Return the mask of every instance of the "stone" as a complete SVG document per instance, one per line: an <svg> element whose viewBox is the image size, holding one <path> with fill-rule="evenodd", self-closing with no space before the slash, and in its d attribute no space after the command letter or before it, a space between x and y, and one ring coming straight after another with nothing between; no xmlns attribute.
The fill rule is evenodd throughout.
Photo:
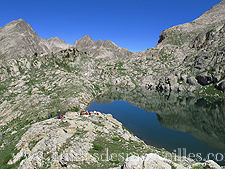
<svg viewBox="0 0 225 169"><path fill-rule="evenodd" d="M217 169L221 169L221 168L217 163L212 160L209 160L205 162L205 164L204 168Z"/></svg>
<svg viewBox="0 0 225 169"><path fill-rule="evenodd" d="M123 166L123 169L135 169L133 168L138 169L142 169L143 167L143 159L141 157L133 156L135 155L131 156L125 160L125 162Z"/></svg>
<svg viewBox="0 0 225 169"><path fill-rule="evenodd" d="M216 85L218 86L216 86L218 90L222 90L224 93L225 89L225 80L222 80L221 82Z"/></svg>
<svg viewBox="0 0 225 169"><path fill-rule="evenodd" d="M22 149L19 151L20 152L15 155L17 156L14 156L13 160L8 160L10 161L6 164L11 165L15 163L19 160L24 156L24 150Z"/></svg>
<svg viewBox="0 0 225 169"><path fill-rule="evenodd" d="M221 169L221 168L217 163L212 160L208 160L204 163L196 163L192 165L192 168L200 168L215 169Z"/></svg>
<svg viewBox="0 0 225 169"><path fill-rule="evenodd" d="M166 78L166 83L170 85L170 87L174 86L177 82L177 77L175 76L170 76Z"/></svg>
<svg viewBox="0 0 225 169"><path fill-rule="evenodd" d="M140 156L142 157L131 155L133 156L128 157L125 161L124 165L122 167L125 169L149 169L154 168L171 169L173 167L180 169L184 169L187 168L182 165L183 164L179 164L172 162L172 161L162 157L156 154L152 153L148 154L144 155L146 156Z"/></svg>
<svg viewBox="0 0 225 169"><path fill-rule="evenodd" d="M78 116L78 112L66 112L65 116L69 118L74 118L72 117Z"/></svg>
<svg viewBox="0 0 225 169"><path fill-rule="evenodd" d="M203 85L207 85L211 83L212 83L213 80L211 75L210 75L206 72L204 73L203 73L197 76L196 78L199 84Z"/></svg>
<svg viewBox="0 0 225 169"><path fill-rule="evenodd" d="M130 136L126 133L122 135L122 138L124 138L124 140L129 141L130 140Z"/></svg>
<svg viewBox="0 0 225 169"><path fill-rule="evenodd" d="M221 74L217 73L212 75L213 81L213 83L215 83L219 82L221 78Z"/></svg>
<svg viewBox="0 0 225 169"><path fill-rule="evenodd" d="M186 83L187 81L187 75L182 74L180 77L181 80Z"/></svg>
<svg viewBox="0 0 225 169"><path fill-rule="evenodd" d="M93 127L92 123L88 123L83 130L86 131L90 131L91 133L94 129L94 125Z"/></svg>
<svg viewBox="0 0 225 169"><path fill-rule="evenodd" d="M18 132L16 131L12 131L11 135L16 134Z"/></svg>
<svg viewBox="0 0 225 169"><path fill-rule="evenodd" d="M144 158L143 162L144 160L143 164L143 168L158 168L171 169L171 165L169 165L173 162L167 159L163 158L156 154L151 153L149 154L148 154L143 157Z"/></svg>
<svg viewBox="0 0 225 169"><path fill-rule="evenodd" d="M197 79L196 81L195 77L189 77L191 78L187 78L187 83L191 85L197 85Z"/></svg>

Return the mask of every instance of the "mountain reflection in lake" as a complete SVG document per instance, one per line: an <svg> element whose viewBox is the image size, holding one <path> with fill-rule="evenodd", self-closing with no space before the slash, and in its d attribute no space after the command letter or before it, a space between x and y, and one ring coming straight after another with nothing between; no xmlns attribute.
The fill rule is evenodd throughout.
<svg viewBox="0 0 225 169"><path fill-rule="evenodd" d="M177 154L179 148L186 148L186 154L180 154L183 155L188 155L190 152L195 154L200 153L203 158L209 153L219 154L224 156L223 160L219 159L218 163L225 166L225 125L224 121L225 117L225 104L224 100L217 100L212 97L210 101L193 94L175 93L162 92L147 90L141 88L132 90L130 89L112 88L106 93L96 99L88 108L89 111L96 110L104 113L108 113L112 114L114 118L123 123L123 125L148 144L160 148L164 148L171 152L176 152Z"/></svg>

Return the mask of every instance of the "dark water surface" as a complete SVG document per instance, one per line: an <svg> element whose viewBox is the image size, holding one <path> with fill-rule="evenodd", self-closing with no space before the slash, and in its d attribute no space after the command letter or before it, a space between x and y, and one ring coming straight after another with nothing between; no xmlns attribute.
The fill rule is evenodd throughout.
<svg viewBox="0 0 225 169"><path fill-rule="evenodd" d="M225 126L224 122L225 116L225 105L224 100L217 100L213 99L209 100L194 95L193 96L175 93L162 93L155 91L147 91L143 89L135 89L131 90L127 89L111 89L109 92L97 98L88 108L89 111L99 111L103 113L109 113L111 114L135 135L145 141L145 143L159 148L164 148L169 151L182 155L191 157L196 160L203 161L206 159L212 159L221 165L225 165Z"/></svg>

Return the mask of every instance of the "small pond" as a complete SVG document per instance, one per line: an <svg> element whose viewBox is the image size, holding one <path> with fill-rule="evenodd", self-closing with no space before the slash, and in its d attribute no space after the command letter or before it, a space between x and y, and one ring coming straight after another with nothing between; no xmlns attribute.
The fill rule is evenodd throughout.
<svg viewBox="0 0 225 169"><path fill-rule="evenodd" d="M225 102L222 100L211 98L205 98L192 94L163 92L147 90L141 88L139 89L130 89L112 88L106 93L98 97L88 108L89 111L99 111L103 113L110 113L136 136L145 141L145 143L158 148L164 148L169 151L184 156L188 156L199 161L203 161L208 158L215 161L221 165L225 165Z"/></svg>

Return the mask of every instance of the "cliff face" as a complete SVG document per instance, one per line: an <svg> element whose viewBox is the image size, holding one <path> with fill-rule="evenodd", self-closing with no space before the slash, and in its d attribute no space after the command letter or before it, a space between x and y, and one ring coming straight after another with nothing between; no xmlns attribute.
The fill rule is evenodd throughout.
<svg viewBox="0 0 225 169"><path fill-rule="evenodd" d="M154 72L158 72L154 75L153 73L150 76L144 77L144 83L148 83L155 88L165 89L169 88L173 90L186 90L199 92L204 94L207 93L213 93L213 87L224 91L223 79L224 79L224 59L225 38L224 34L225 30L225 12L224 14L225 1L223 1L216 5L192 22L180 25L164 30L160 36L157 47L139 53L140 56L144 56L151 60L154 66L150 68ZM199 84L205 86L202 89ZM147 80L151 78L157 80Z"/></svg>

